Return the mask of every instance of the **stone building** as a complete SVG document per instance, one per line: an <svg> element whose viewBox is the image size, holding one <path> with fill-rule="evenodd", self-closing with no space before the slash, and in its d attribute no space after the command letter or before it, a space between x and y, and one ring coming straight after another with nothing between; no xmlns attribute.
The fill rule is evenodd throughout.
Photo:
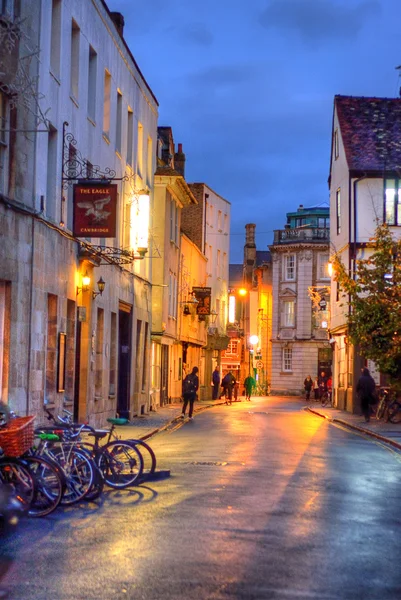
<svg viewBox="0 0 401 600"><path fill-rule="evenodd" d="M287 222L284 229L274 231L274 242L269 247L272 258L272 286L273 292L271 390L271 394L302 394L304 378L309 374L314 378L323 370L327 373L331 373L331 349L328 338L330 291L330 278L328 270L329 256L329 207L304 208L301 204L296 212L287 213Z"/></svg>
<svg viewBox="0 0 401 600"><path fill-rule="evenodd" d="M40 62L31 64L37 111L43 122L26 109L23 101L13 109L13 98L2 91L2 124L7 140L5 153L2 146L2 193L0 197L0 264L2 328L0 345L3 356L3 396L19 414L29 413L41 415L44 405L58 412L64 407L72 409L76 417L98 424L117 412L129 416L149 410L149 394L151 307L151 263L153 255L150 240L157 133L158 104L123 37L123 17L117 13L111 13L103 0L45 0L34 3L20 0L21 14L25 19L23 26L31 32L31 43L40 47ZM74 184L83 197L74 201ZM18 27L17 14L10 17Z"/></svg>

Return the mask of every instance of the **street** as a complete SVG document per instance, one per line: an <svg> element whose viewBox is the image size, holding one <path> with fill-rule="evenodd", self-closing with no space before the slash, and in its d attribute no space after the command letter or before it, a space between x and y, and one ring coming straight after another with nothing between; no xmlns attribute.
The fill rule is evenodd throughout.
<svg viewBox="0 0 401 600"><path fill-rule="evenodd" d="M1 541L1 583L15 600L107 600L111 599L176 600L230 599L259 600L395 600L401 598L400 496L400 454L378 442L334 425L305 411L303 399L268 397L207 410L173 431L158 434L149 441L158 458L158 468L171 470L171 478L146 484L128 491L107 491L100 503L84 503L73 508L60 508L48 518L24 521L16 533Z"/></svg>

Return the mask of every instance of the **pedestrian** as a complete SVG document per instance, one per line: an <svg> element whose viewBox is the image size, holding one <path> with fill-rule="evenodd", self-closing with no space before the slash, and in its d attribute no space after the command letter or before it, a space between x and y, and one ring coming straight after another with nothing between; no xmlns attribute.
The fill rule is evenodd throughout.
<svg viewBox="0 0 401 600"><path fill-rule="evenodd" d="M232 404L233 389L236 383L236 380L232 373L232 371L229 371L225 376L222 381L222 384L226 398L226 404Z"/></svg>
<svg viewBox="0 0 401 600"><path fill-rule="evenodd" d="M322 371L319 378L318 383L319 381L319 395L320 399L321 399L325 391L327 391L327 380L326 373L323 371Z"/></svg>
<svg viewBox="0 0 401 600"><path fill-rule="evenodd" d="M181 418L185 418L186 409L189 402L189 419L193 421L193 413L194 403L196 399L196 394L199 387L199 379L197 374L199 370L198 367L194 366L191 373L186 376L183 382L183 406Z"/></svg>
<svg viewBox="0 0 401 600"><path fill-rule="evenodd" d="M307 376L304 381L305 396L306 400L310 400L310 395L313 385L313 381L310 375L307 375Z"/></svg>
<svg viewBox="0 0 401 600"><path fill-rule="evenodd" d="M314 400L317 401L319 400L319 384L318 377L315 377L314 381L313 382Z"/></svg>
<svg viewBox="0 0 401 600"><path fill-rule="evenodd" d="M213 387L212 398L213 400L217 400L219 395L220 375L220 373L218 365L217 364L214 371L213 370L212 379L212 383Z"/></svg>
<svg viewBox="0 0 401 600"><path fill-rule="evenodd" d="M375 382L367 368L364 368L362 374L359 379L357 384L356 391L358 396L361 403L361 408L366 422L370 422L370 415L371 409L370 405L375 403L376 399L375 394L376 386Z"/></svg>
<svg viewBox="0 0 401 600"><path fill-rule="evenodd" d="M250 375L248 375L244 381L244 385L246 398L249 402L251 400L251 396L253 391L256 386L256 382L254 378Z"/></svg>

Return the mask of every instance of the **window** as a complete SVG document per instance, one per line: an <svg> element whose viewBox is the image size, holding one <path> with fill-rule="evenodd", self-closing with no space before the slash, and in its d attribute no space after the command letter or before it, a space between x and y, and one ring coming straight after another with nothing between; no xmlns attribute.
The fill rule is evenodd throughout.
<svg viewBox="0 0 401 600"><path fill-rule="evenodd" d="M121 154L122 136L122 94L117 90L117 97L116 120L116 137L115 148L117 153Z"/></svg>
<svg viewBox="0 0 401 600"><path fill-rule="evenodd" d="M170 240L178 246L179 242L179 208L174 199L171 198L170 203Z"/></svg>
<svg viewBox="0 0 401 600"><path fill-rule="evenodd" d="M228 216L226 213L224 216L224 228L223 230L225 234L228 234Z"/></svg>
<svg viewBox="0 0 401 600"><path fill-rule="evenodd" d="M238 340L234 340L232 338L228 344L227 349L225 352L225 356L236 355L238 354Z"/></svg>
<svg viewBox="0 0 401 600"><path fill-rule="evenodd" d="M143 344L143 353L142 376L142 390L144 393L146 386L147 381L148 365L148 341L149 323L145 321L145 326Z"/></svg>
<svg viewBox="0 0 401 600"><path fill-rule="evenodd" d="M57 177L57 131L53 126L49 125L48 140L47 163L47 174L46 197L46 215L56 222L56 207L57 185L58 182ZM75 147L73 147L75 152L76 152Z"/></svg>
<svg viewBox="0 0 401 600"><path fill-rule="evenodd" d="M330 219L328 218L319 217L318 220L318 225L317 223L318 228L329 228L330 226Z"/></svg>
<svg viewBox="0 0 401 600"><path fill-rule="evenodd" d="M212 227L213 227L214 209L213 205L209 204L208 205L209 217L208 224Z"/></svg>
<svg viewBox="0 0 401 600"><path fill-rule="evenodd" d="M287 327L294 327L295 323L295 304L294 300L285 300L283 303L283 321L282 326Z"/></svg>
<svg viewBox="0 0 401 600"><path fill-rule="evenodd" d="M223 231L222 230L222 213L219 209L218 214L218 220L217 227L219 232Z"/></svg>
<svg viewBox="0 0 401 600"><path fill-rule="evenodd" d="M8 145L8 135L7 131L8 126L7 111L7 100L5 94L0 91L0 191L5 193L7 185L6 177L8 152L7 153Z"/></svg>
<svg viewBox="0 0 401 600"><path fill-rule="evenodd" d="M292 372L292 348L283 348L282 359L282 367L284 372Z"/></svg>
<svg viewBox="0 0 401 600"><path fill-rule="evenodd" d="M225 251L223 254L223 262L222 267L223 271L222 275L224 279L227 275L227 254Z"/></svg>
<svg viewBox="0 0 401 600"><path fill-rule="evenodd" d="M88 77L88 102L87 109L88 115L94 122L96 118L96 95L97 73L97 54L93 48L89 45L89 54Z"/></svg>
<svg viewBox="0 0 401 600"><path fill-rule="evenodd" d="M106 69L104 79L104 92L103 115L103 132L108 138L110 133L110 123L111 101L111 76L110 74Z"/></svg>
<svg viewBox="0 0 401 600"><path fill-rule="evenodd" d="M57 368L57 304L58 300L57 296L48 293L47 300L47 332L46 355L46 369L45 392L45 404L54 403L56 398Z"/></svg>
<svg viewBox="0 0 401 600"><path fill-rule="evenodd" d="M337 160L339 156L339 145L338 130L336 129L334 133L334 156L335 160Z"/></svg>
<svg viewBox="0 0 401 600"><path fill-rule="evenodd" d="M288 281L292 281L295 280L295 255L293 254L289 254L284 256L284 279Z"/></svg>
<svg viewBox="0 0 401 600"><path fill-rule="evenodd" d="M117 363L117 315L115 312L111 312L110 335L110 344L109 367L109 396L114 396L116 392L116 385Z"/></svg>
<svg viewBox="0 0 401 600"><path fill-rule="evenodd" d="M388 225L401 226L401 179L390 179L385 181L385 197L384 218L384 222L388 224Z"/></svg>
<svg viewBox="0 0 401 600"><path fill-rule="evenodd" d="M329 254L319 254L318 257L318 279L330 279L330 276L328 270L329 258Z"/></svg>
<svg viewBox="0 0 401 600"><path fill-rule="evenodd" d="M104 310L101 308L97 308L96 342L95 370L95 397L102 398L103 390L103 375L104 371L103 360L103 352L104 324Z"/></svg>
<svg viewBox="0 0 401 600"><path fill-rule="evenodd" d="M10 19L13 19L15 15L15 11L14 0L0 0L0 14Z"/></svg>
<svg viewBox="0 0 401 600"><path fill-rule="evenodd" d="M51 29L51 45L50 64L50 68L54 76L59 76L60 72L60 59L61 37L61 0L52 0Z"/></svg>
<svg viewBox="0 0 401 600"><path fill-rule="evenodd" d="M169 277L169 302L168 313L170 318L177 318L177 293L178 289L177 282L177 278L174 273L170 272Z"/></svg>
<svg viewBox="0 0 401 600"><path fill-rule="evenodd" d="M219 277L221 276L221 252L218 248L217 252L216 269L216 276Z"/></svg>
<svg viewBox="0 0 401 600"><path fill-rule="evenodd" d="M137 172L142 178L143 168L143 128L142 124L138 121L138 128L137 132L138 138L137 162Z"/></svg>
<svg viewBox="0 0 401 600"><path fill-rule="evenodd" d="M337 235L341 233L341 192L339 187L336 192L336 227Z"/></svg>
<svg viewBox="0 0 401 600"><path fill-rule="evenodd" d="M153 172L152 174L153 166L153 145L152 138L149 136L147 140L147 183L150 187L151 185Z"/></svg>
<svg viewBox="0 0 401 600"><path fill-rule="evenodd" d="M10 367L9 355L10 337L11 309L11 284L8 282L0 281L0 400L7 402L8 396L9 366Z"/></svg>
<svg viewBox="0 0 401 600"><path fill-rule="evenodd" d="M127 149L126 162L132 167L133 151L133 111L128 107L127 120Z"/></svg>
<svg viewBox="0 0 401 600"><path fill-rule="evenodd" d="M70 91L72 96L76 99L78 99L79 83L79 58L80 36L80 30L76 22L72 19L71 34L71 52L70 75Z"/></svg>

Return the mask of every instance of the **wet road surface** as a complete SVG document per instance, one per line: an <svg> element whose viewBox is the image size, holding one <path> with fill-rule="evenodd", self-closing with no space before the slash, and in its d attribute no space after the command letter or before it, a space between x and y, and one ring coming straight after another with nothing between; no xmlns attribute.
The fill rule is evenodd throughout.
<svg viewBox="0 0 401 600"><path fill-rule="evenodd" d="M213 408L202 413L178 429L154 437L150 442L157 454L159 468L171 469L171 479L146 484L128 491L108 491L100 503L84 503L72 509L60 509L45 519L25 521L14 536L1 540L0 571L12 598L20 600L107 600L111 599L176 600L230 599L263 600L397 600L401 599L400 455L380 443L331 425L324 420L304 411L302 400L270 397Z"/></svg>

